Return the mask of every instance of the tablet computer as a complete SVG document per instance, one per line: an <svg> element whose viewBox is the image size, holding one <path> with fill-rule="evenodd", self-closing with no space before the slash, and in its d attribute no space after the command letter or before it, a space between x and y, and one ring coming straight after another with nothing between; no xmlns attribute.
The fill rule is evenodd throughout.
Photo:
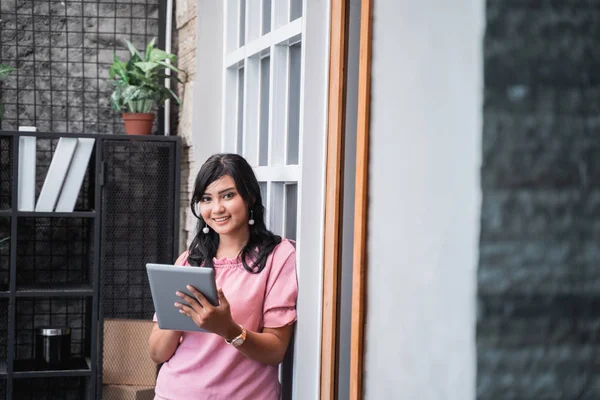
<svg viewBox="0 0 600 400"><path fill-rule="evenodd" d="M185 288L189 284L197 289L214 305L218 305L218 297L214 269L210 268L147 263L146 267L153 301L158 321L158 325L161 329L203 332L204 330L199 327L187 316L179 312L178 308L174 307L174 302L186 303L176 295L177 291L183 292L193 297L190 291Z"/></svg>

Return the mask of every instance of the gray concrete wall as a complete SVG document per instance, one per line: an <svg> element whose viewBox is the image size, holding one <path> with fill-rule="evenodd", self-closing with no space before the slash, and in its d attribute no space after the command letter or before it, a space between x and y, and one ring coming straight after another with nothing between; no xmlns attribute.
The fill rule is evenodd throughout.
<svg viewBox="0 0 600 400"><path fill-rule="evenodd" d="M117 54L122 60L127 58L129 53L121 39L130 39L141 51L153 37L159 36L159 0L117 0L111 3L97 2L0 0L0 62L17 67L18 71L0 85L0 101L5 103L5 114L1 129L15 130L20 126L36 126L38 130L48 132L123 133L124 129L120 114L111 109L109 99L113 87L108 83L108 71L113 61L113 52L117 49Z"/></svg>
<svg viewBox="0 0 600 400"><path fill-rule="evenodd" d="M480 186L479 182L482 88L484 1L449 2L441 0L401 1L374 1L373 34L370 172L368 230L368 267L364 389L366 399L473 399L475 394L475 322L476 272L479 236L480 204Z"/></svg>
<svg viewBox="0 0 600 400"><path fill-rule="evenodd" d="M477 395L479 399L513 398L528 399L600 398L600 380L597 375L600 278L600 188L600 138L598 134L600 102L600 78L598 37L600 16L600 6L595 2L527 2L496 1L487 3L487 30L485 38L485 99L483 137L481 252L478 280L479 312L477 335L478 367Z"/></svg>

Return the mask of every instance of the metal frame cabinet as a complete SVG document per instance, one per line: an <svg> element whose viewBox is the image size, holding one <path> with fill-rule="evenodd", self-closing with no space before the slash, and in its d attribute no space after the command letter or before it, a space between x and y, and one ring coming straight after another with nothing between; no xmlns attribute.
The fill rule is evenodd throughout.
<svg viewBox="0 0 600 400"><path fill-rule="evenodd" d="M145 272L145 262L170 262L177 256L179 227L180 141L179 137L41 133L0 131L0 398L13 399L89 399L101 397L103 318L151 319L153 309ZM21 136L35 137L37 145L36 160L36 193L40 190L59 138L66 137L96 139L74 213L18 211L19 144ZM61 369L42 367L34 361L36 328L48 325L70 326L71 332L71 363Z"/></svg>

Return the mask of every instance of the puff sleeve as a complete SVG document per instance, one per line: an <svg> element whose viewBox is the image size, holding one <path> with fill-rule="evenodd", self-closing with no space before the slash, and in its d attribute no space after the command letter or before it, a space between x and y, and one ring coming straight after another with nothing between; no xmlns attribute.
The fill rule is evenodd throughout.
<svg viewBox="0 0 600 400"><path fill-rule="evenodd" d="M269 328L275 328L290 325L295 322L297 317L296 310L296 304L298 292L298 285L296 269L296 253L293 244L286 240L274 249L272 263L266 285L266 290L263 311L263 326Z"/></svg>

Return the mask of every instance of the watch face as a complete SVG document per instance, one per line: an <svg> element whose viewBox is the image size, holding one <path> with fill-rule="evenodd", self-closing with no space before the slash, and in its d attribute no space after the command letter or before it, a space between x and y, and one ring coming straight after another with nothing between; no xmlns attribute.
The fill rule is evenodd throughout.
<svg viewBox="0 0 600 400"><path fill-rule="evenodd" d="M241 345L245 341L240 337L238 337L233 340L232 340L231 344L235 347L237 347Z"/></svg>

